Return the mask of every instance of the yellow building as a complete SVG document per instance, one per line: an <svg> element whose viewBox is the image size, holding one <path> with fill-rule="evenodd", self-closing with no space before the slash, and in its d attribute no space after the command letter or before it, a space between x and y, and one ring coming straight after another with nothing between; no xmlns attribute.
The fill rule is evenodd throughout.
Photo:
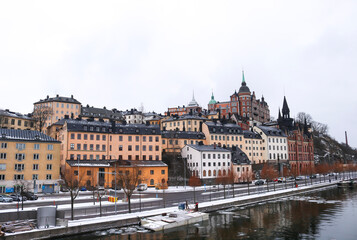
<svg viewBox="0 0 357 240"><path fill-rule="evenodd" d="M197 144L202 141L204 145L206 142L205 135L201 132L193 132L171 131L163 131L162 134L162 149L163 153L181 153L181 149L185 146L189 144Z"/></svg>
<svg viewBox="0 0 357 240"><path fill-rule="evenodd" d="M52 125L54 123L61 119L66 115L76 117L81 114L81 103L75 99L74 99L72 94L70 98L68 97L62 97L58 95L56 95L56 97L51 98L48 96L44 99L39 100L39 101L34 103L34 111L36 111L36 109L42 109L46 108L50 109L51 113L47 120L45 121L44 125L44 129L41 130L45 131L47 127Z"/></svg>
<svg viewBox="0 0 357 240"><path fill-rule="evenodd" d="M22 185L24 191L53 193L59 191L58 183L60 176L60 142L44 134L37 131L6 129L0 129L0 193L19 191Z"/></svg>
<svg viewBox="0 0 357 240"><path fill-rule="evenodd" d="M206 121L207 119L203 117L194 115L192 115L186 114L188 115L176 116L172 116L168 118L161 121L162 130L167 131L173 130L180 131L185 131L202 132L201 127L202 123Z"/></svg>
<svg viewBox="0 0 357 240"><path fill-rule="evenodd" d="M0 109L0 128L12 129L25 130L34 130L35 128L35 120L31 118L31 116L18 113L7 110L9 109L3 110Z"/></svg>
<svg viewBox="0 0 357 240"><path fill-rule="evenodd" d="M259 163L264 163L267 159L267 150L265 146L264 141L259 134L251 131L242 130L242 128L235 124L222 124L218 121L216 122L207 122L203 123L202 130L206 137L206 141L207 145L211 145L215 144L218 146L232 147L234 146L239 148L248 156L250 161L254 164Z"/></svg>

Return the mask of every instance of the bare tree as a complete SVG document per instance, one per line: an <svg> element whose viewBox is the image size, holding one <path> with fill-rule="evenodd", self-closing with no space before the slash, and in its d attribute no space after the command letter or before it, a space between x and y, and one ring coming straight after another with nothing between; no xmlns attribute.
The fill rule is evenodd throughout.
<svg viewBox="0 0 357 240"><path fill-rule="evenodd" d="M198 176L192 175L189 180L188 185L192 187L193 187L194 191L194 204L196 201L195 189L197 186L201 186L201 182L200 178L196 177Z"/></svg>
<svg viewBox="0 0 357 240"><path fill-rule="evenodd" d="M125 172L117 174L117 180L121 183L118 185L121 185L126 196L128 200L128 205L129 213L131 213L131 198L133 194L136 187L141 179L141 169L136 165L131 166L133 167L127 167L125 168Z"/></svg>
<svg viewBox="0 0 357 240"><path fill-rule="evenodd" d="M35 130L40 131L42 131L44 127L47 120L53 115L53 111L51 107L45 106L37 106L34 110L32 114L32 117L35 121Z"/></svg>
<svg viewBox="0 0 357 240"><path fill-rule="evenodd" d="M313 120L310 114L304 112L300 112L297 114L296 121L297 121L301 123L304 123L306 121L308 123L312 123L313 121Z"/></svg>
<svg viewBox="0 0 357 240"><path fill-rule="evenodd" d="M74 201L77 197L79 193L80 189L80 184L83 179L84 175L85 174L76 173L79 175L74 175L70 168L65 170L63 186L67 188L68 189L70 193L71 203L71 220L74 220Z"/></svg>
<svg viewBox="0 0 357 240"><path fill-rule="evenodd" d="M272 165L265 163L262 170L261 175L262 178L266 179L267 186L267 190L269 191L268 182L273 180L278 177L278 173L277 172ZM275 189L275 185L274 183L274 187Z"/></svg>

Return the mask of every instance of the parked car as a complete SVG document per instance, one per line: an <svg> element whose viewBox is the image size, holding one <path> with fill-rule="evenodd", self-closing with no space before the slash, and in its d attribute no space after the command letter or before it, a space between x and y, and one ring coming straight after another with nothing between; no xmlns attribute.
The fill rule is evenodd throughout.
<svg viewBox="0 0 357 240"><path fill-rule="evenodd" d="M13 199L11 197L4 195L0 195L0 202L13 202Z"/></svg>
<svg viewBox="0 0 357 240"><path fill-rule="evenodd" d="M303 176L298 176L297 175L296 180L304 180L306 178Z"/></svg>
<svg viewBox="0 0 357 240"><path fill-rule="evenodd" d="M80 188L80 191L87 191L86 186L85 188L84 186Z"/></svg>
<svg viewBox="0 0 357 240"><path fill-rule="evenodd" d="M22 192L22 196L26 197L28 201L29 200L37 200L38 198L38 196L31 192Z"/></svg>
<svg viewBox="0 0 357 240"><path fill-rule="evenodd" d="M26 196L22 196L19 194L12 194L8 197L10 197L14 200L12 201L23 201L21 200L26 201L27 199L27 197Z"/></svg>
<svg viewBox="0 0 357 240"><path fill-rule="evenodd" d="M67 187L63 186L61 186L60 189L61 192L69 192L69 189Z"/></svg>
<svg viewBox="0 0 357 240"><path fill-rule="evenodd" d="M310 178L312 179L316 179L318 177L315 175L311 175Z"/></svg>
<svg viewBox="0 0 357 240"><path fill-rule="evenodd" d="M137 186L137 190L139 191L143 191L147 190L147 184L140 184Z"/></svg>
<svg viewBox="0 0 357 240"><path fill-rule="evenodd" d="M256 185L264 185L264 181L260 179L256 181L255 184Z"/></svg>
<svg viewBox="0 0 357 240"><path fill-rule="evenodd" d="M286 180L285 177L279 177L278 180L279 183L281 183L285 181Z"/></svg>

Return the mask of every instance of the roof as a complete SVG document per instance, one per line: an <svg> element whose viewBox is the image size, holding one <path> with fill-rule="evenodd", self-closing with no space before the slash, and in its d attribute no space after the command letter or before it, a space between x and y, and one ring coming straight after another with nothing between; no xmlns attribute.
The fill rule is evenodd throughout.
<svg viewBox="0 0 357 240"><path fill-rule="evenodd" d="M205 123L208 127L210 133L217 134L243 134L243 132L242 128L238 125L229 123L225 124L221 124L220 122L205 122Z"/></svg>
<svg viewBox="0 0 357 240"><path fill-rule="evenodd" d="M232 147L234 148L227 148L230 149L232 151L232 155L231 162L234 164L250 164L250 161L248 157L241 149L237 147Z"/></svg>
<svg viewBox="0 0 357 240"><path fill-rule="evenodd" d="M163 131L162 134L162 138L168 138L185 139L205 139L205 135L201 132L183 131Z"/></svg>
<svg viewBox="0 0 357 240"><path fill-rule="evenodd" d="M225 148L220 147L212 145L206 145L192 144L188 144L190 145L186 145L198 151L203 152L208 152L206 151L215 152L229 152L231 151Z"/></svg>
<svg viewBox="0 0 357 240"><path fill-rule="evenodd" d="M62 102L66 103L81 104L80 102L73 98L73 95L70 96L72 97L67 97L59 96L57 93L56 97L50 98L47 94L47 98L39 100L40 101L33 103L36 104L37 104L49 102Z"/></svg>
<svg viewBox="0 0 357 240"><path fill-rule="evenodd" d="M242 73L242 83L240 88L238 94L241 93L249 93L250 95L250 90L246 85L245 79L244 76L244 70Z"/></svg>
<svg viewBox="0 0 357 240"><path fill-rule="evenodd" d="M164 122L176 121L183 120L207 120L206 118L201 116L196 115L184 114L186 115L176 116L170 116L170 118L163 120L161 121Z"/></svg>
<svg viewBox="0 0 357 240"><path fill-rule="evenodd" d="M33 120L30 115L30 114L25 115L20 113L9 111L9 109L5 109L5 110L0 109L0 116L6 116L10 117L19 118L27 120Z"/></svg>
<svg viewBox="0 0 357 240"><path fill-rule="evenodd" d="M104 107L105 108L100 108L90 107L87 105L86 107L82 107L81 111L81 115L84 117L85 117L104 118L114 120L122 120L123 115L122 112L115 109L109 110Z"/></svg>
<svg viewBox="0 0 357 240"><path fill-rule="evenodd" d="M96 121L76 119L66 119L67 125L67 130L70 131L88 132L105 133L131 134L136 135L161 135L160 127L157 125L133 124L126 125L106 122L100 121Z"/></svg>
<svg viewBox="0 0 357 240"><path fill-rule="evenodd" d="M77 166L84 167L109 167L115 165L116 162L117 166L118 167L136 167L134 166L141 167L166 167L167 165L163 162L159 160L78 160L67 160L66 162L72 167L79 167Z"/></svg>
<svg viewBox="0 0 357 240"><path fill-rule="evenodd" d="M5 140L9 140L26 141L45 142L50 142L59 143L59 141L50 137L49 136L37 131L28 130L24 130L8 129L0 128L0 140L4 141Z"/></svg>
<svg viewBox="0 0 357 240"><path fill-rule="evenodd" d="M193 92L193 96L191 101L189 102L188 107L198 107L199 105L195 99L194 97L194 93Z"/></svg>
<svg viewBox="0 0 357 240"><path fill-rule="evenodd" d="M264 133L265 135L270 136L286 137L285 133L281 130L276 128L264 126L257 126L257 128L261 129Z"/></svg>
<svg viewBox="0 0 357 240"><path fill-rule="evenodd" d="M213 91L212 94L211 99L208 104L216 104L216 100L214 98Z"/></svg>
<svg viewBox="0 0 357 240"><path fill-rule="evenodd" d="M245 130L243 131L244 135L244 138L251 138L258 139L262 139L261 135L257 133L252 131Z"/></svg>

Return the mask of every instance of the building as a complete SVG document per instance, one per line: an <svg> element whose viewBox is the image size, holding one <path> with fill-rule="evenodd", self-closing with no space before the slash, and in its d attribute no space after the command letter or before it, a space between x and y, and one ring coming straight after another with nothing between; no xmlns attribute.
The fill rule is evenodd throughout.
<svg viewBox="0 0 357 240"><path fill-rule="evenodd" d="M57 94L56 97L51 98L48 96L44 99L39 100L39 101L34 103L34 114L43 112L45 110L47 111L46 118L41 131L45 132L48 126L50 126L54 123L63 118L67 115L75 118L81 114L81 103L71 96L72 97L62 97ZM42 114L37 114L40 115Z"/></svg>
<svg viewBox="0 0 357 240"><path fill-rule="evenodd" d="M196 132L170 131L162 131L162 149L163 153L180 153L182 148L187 145L190 144L192 145L197 144L200 142L206 143L206 139L204 134L201 132Z"/></svg>
<svg viewBox="0 0 357 240"><path fill-rule="evenodd" d="M148 126L141 124L136 124L126 125L96 121L73 119L68 119L59 132L59 138L62 142L61 151L61 163L63 168L66 160L110 160L114 159L123 160L161 160L161 132L159 126L155 125Z"/></svg>
<svg viewBox="0 0 357 240"><path fill-rule="evenodd" d="M129 111L127 110L123 112L123 115L127 124L143 124L144 122L144 114L140 111L134 108Z"/></svg>
<svg viewBox="0 0 357 240"><path fill-rule="evenodd" d="M250 90L245 81L244 73L243 71L242 77L242 81L241 86L237 94L236 90L230 97L230 100L225 102L217 102L214 98L213 93L210 102L209 100L208 109L210 111L220 111L223 118L230 119L230 115L237 114L244 118L246 122L258 122L262 123L270 121L270 112L268 104L265 102L264 97L257 99L255 95L255 92L251 93Z"/></svg>
<svg viewBox="0 0 357 240"><path fill-rule="evenodd" d="M229 148L230 151L231 149L232 155L231 161L232 163L232 169L234 176L234 182L236 183L252 181L253 174L252 171L252 167L251 162L248 157L241 149L236 147Z"/></svg>
<svg viewBox="0 0 357 240"><path fill-rule="evenodd" d="M253 132L254 131L261 135L263 142L265 146L264 146L267 150L267 161L271 163L280 163L287 162L288 160L288 148L287 137L285 133L280 129L264 126L256 126L253 128Z"/></svg>
<svg viewBox="0 0 357 240"><path fill-rule="evenodd" d="M187 115L175 116L171 116L168 118L162 120L161 122L161 126L163 131L173 131L171 130L180 131L185 131L202 132L202 123L206 121L207 119L201 116L197 115L185 114Z"/></svg>
<svg viewBox="0 0 357 240"><path fill-rule="evenodd" d="M0 128L0 192L5 193L18 192L23 186L24 191L41 192L47 193L58 192L59 188L58 182L60 178L60 142L44 134L37 131L6 129Z"/></svg>
<svg viewBox="0 0 357 240"><path fill-rule="evenodd" d="M8 109L4 110L0 109L0 128L10 129L27 130L35 130L35 121L31 116L31 114L24 115L24 114L13 112Z"/></svg>
<svg viewBox="0 0 357 240"><path fill-rule="evenodd" d="M161 161L140 161L118 160L97 160L99 161L83 160L79 161L75 160L68 160L66 163L66 169L74 176L79 178L80 186L84 186L88 189L99 186L102 186L106 188L114 188L116 185L119 190L123 185L119 180L119 175L126 174L128 171L132 173L136 171L139 179L138 184L142 183L146 184L150 187L154 187L163 184L167 184L168 176L167 165ZM116 174L118 180L115 184L115 178Z"/></svg>
<svg viewBox="0 0 357 240"><path fill-rule="evenodd" d="M185 105L181 107L180 106L176 107L168 108L168 110L166 113L167 116L178 115L176 116L181 116L187 114L195 115L201 113L202 111L202 106L201 108L195 99L194 94L193 92L192 100L187 104L189 105L185 106Z"/></svg>
<svg viewBox="0 0 357 240"><path fill-rule="evenodd" d="M244 130L238 125L229 123L223 124L218 121L213 122L205 122L202 127L202 131L206 137L206 141L207 145L211 145L216 144L223 147L236 147L240 149L248 156L250 160L253 164L266 162L267 158L267 150L261 136L255 132Z"/></svg>
<svg viewBox="0 0 357 240"><path fill-rule="evenodd" d="M190 174L198 177L205 182L213 183L218 176L226 176L230 174L231 168L231 151L227 149L213 145L205 145L201 144L193 145L189 144L184 147L181 152L182 156L186 161L187 165L191 172Z"/></svg>
<svg viewBox="0 0 357 240"><path fill-rule="evenodd" d="M314 170L314 147L312 135L309 130L311 126L307 124L306 119L303 124L298 122L294 123L294 120L290 116L290 110L287 103L286 97L284 96L282 111L282 116L279 109L278 121L278 125L280 129L286 133L288 140L288 158L291 169L296 175L304 175L311 174Z"/></svg>
<svg viewBox="0 0 357 240"><path fill-rule="evenodd" d="M81 106L81 112L80 117L83 119L90 119L98 121L101 120L108 122L110 122L114 121L117 123L122 123L124 122L124 118L122 112L115 109L110 110L105 107L101 108L90 107L89 105L84 106L86 107Z"/></svg>

